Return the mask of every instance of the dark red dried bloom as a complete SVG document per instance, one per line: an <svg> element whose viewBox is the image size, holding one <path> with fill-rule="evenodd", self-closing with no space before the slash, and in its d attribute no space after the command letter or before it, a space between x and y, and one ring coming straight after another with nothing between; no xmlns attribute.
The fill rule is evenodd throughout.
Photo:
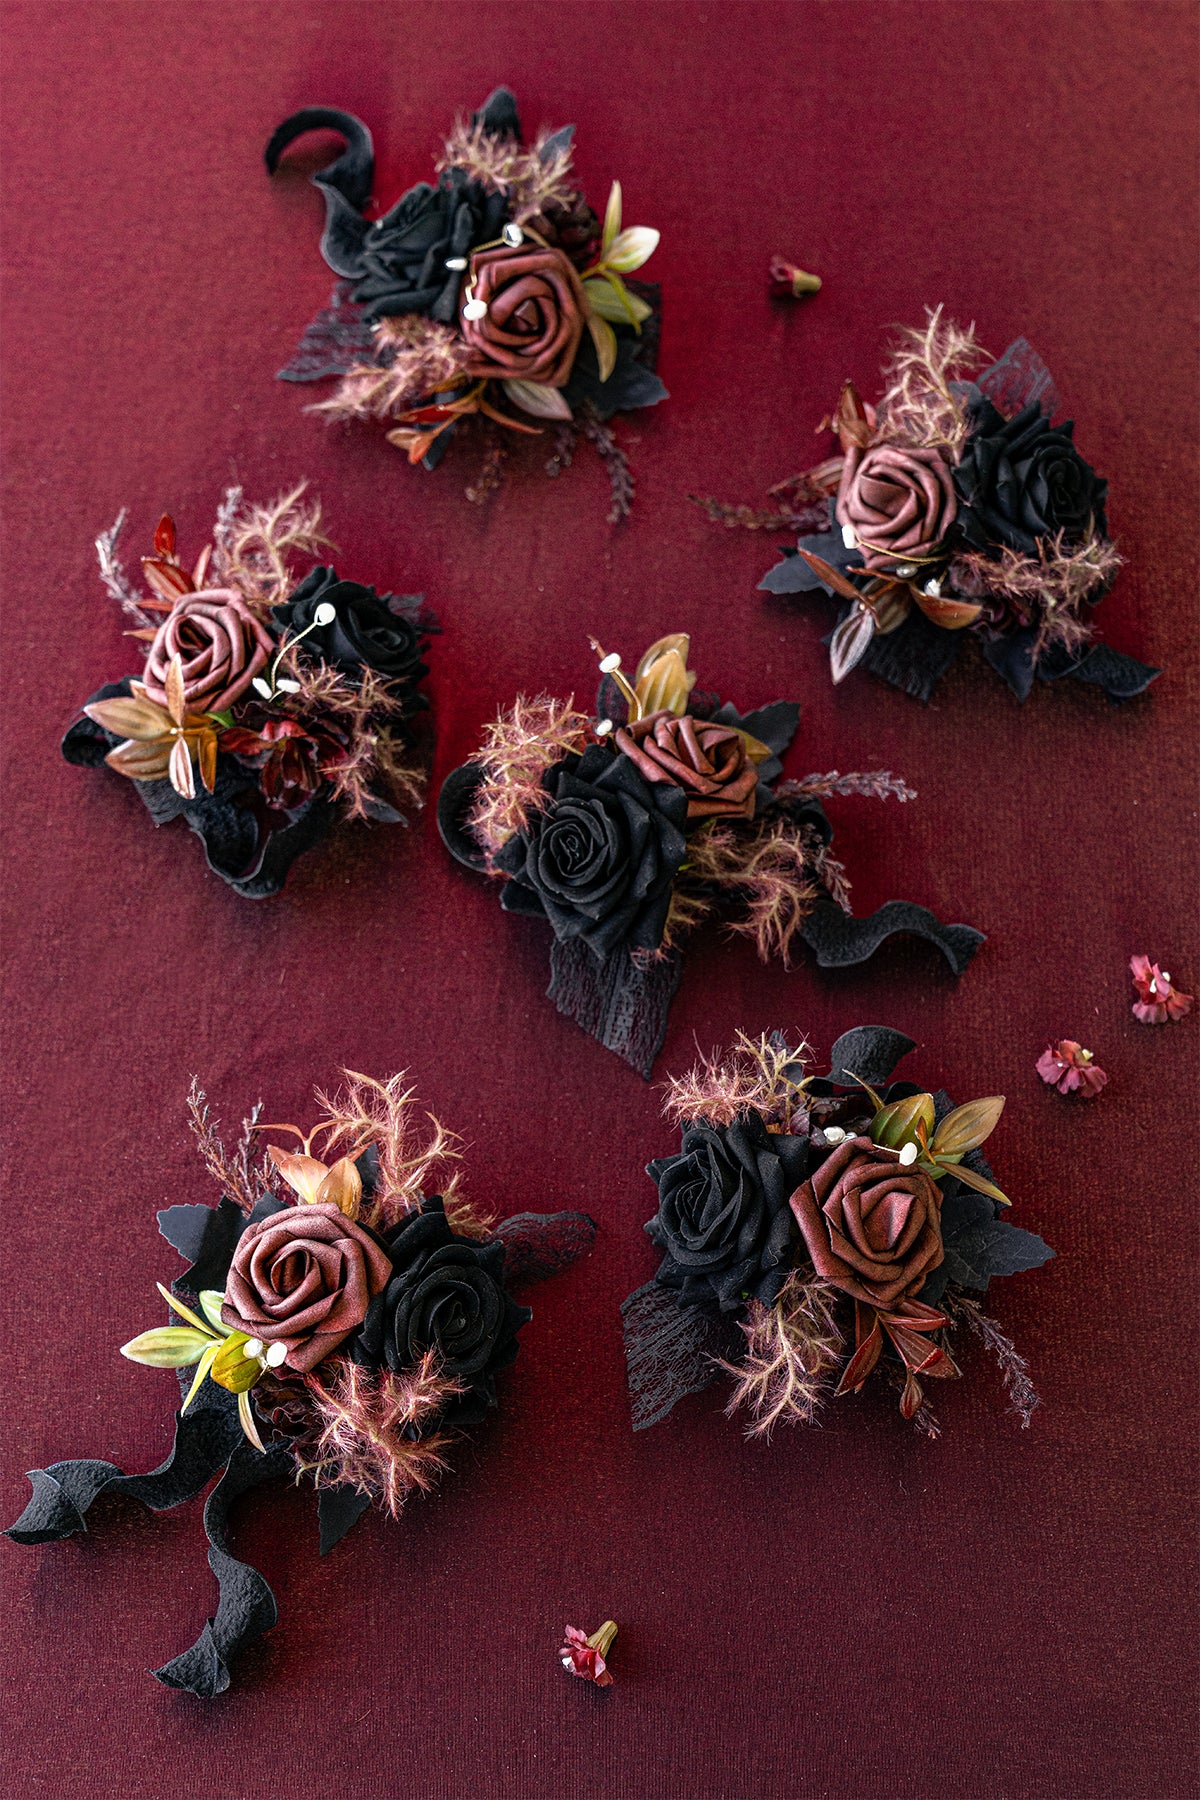
<svg viewBox="0 0 1200 1800"><path fill-rule="evenodd" d="M1062 1040L1044 1050L1036 1065L1037 1071L1045 1083L1056 1086L1062 1094L1078 1092L1082 1098L1096 1097L1107 1083L1108 1076L1095 1062L1093 1053L1072 1040Z"/></svg>
<svg viewBox="0 0 1200 1800"><path fill-rule="evenodd" d="M272 803L294 804L303 797L316 791L322 782L325 761L340 748L323 733L311 731L291 717L267 718L256 730L234 727L222 731L219 742L221 748L255 764L259 770L261 786L266 797Z"/></svg>
<svg viewBox="0 0 1200 1800"><path fill-rule="evenodd" d="M1172 984L1170 975L1144 955L1133 955L1130 961L1130 969L1137 995L1132 1007L1133 1014L1141 1023L1160 1024L1177 1021L1192 1009L1193 997L1175 988Z"/></svg>
<svg viewBox="0 0 1200 1800"><path fill-rule="evenodd" d="M592 1681L596 1686L605 1687L613 1685L613 1678L607 1667L605 1657L617 1632L617 1625L610 1619L589 1637L580 1629L573 1626L566 1626L560 1658L565 1669L579 1678Z"/></svg>

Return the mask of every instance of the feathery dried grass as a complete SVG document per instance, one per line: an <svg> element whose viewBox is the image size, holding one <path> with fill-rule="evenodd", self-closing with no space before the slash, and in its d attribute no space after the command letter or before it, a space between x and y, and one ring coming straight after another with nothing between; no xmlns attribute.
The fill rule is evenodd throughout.
<svg viewBox="0 0 1200 1800"><path fill-rule="evenodd" d="M963 1322L993 1356L1001 1372L1010 1402L1009 1410L1019 1419L1023 1430L1030 1427L1032 1415L1041 1402L1029 1375L1027 1361L1017 1350L1012 1341L990 1317L983 1313L979 1303L961 1293L948 1292L941 1305L955 1323Z"/></svg>
<svg viewBox="0 0 1200 1800"><path fill-rule="evenodd" d="M815 1424L820 1406L832 1391L831 1375L840 1362L844 1339L833 1312L840 1296L821 1278L792 1270L772 1307L752 1299L740 1327L746 1338L746 1354L734 1364L720 1359L718 1366L736 1381L726 1409L727 1416L742 1408L751 1415L745 1436L768 1441L777 1424Z"/></svg>
<svg viewBox="0 0 1200 1800"><path fill-rule="evenodd" d="M308 484L304 481L266 506L245 504L242 500L224 526L225 578L243 593L248 603L262 613L285 600L295 580L289 563L293 557L317 557L331 542L322 532L320 502L301 503Z"/></svg>
<svg viewBox="0 0 1200 1800"><path fill-rule="evenodd" d="M354 365L340 379L331 397L306 409L331 421L372 420L386 421L407 410L454 381L462 374L469 355L461 337L450 328L416 315L405 315L379 321L375 329L379 360Z"/></svg>
<svg viewBox="0 0 1200 1800"><path fill-rule="evenodd" d="M258 1122L263 1108L257 1101L242 1123L241 1135L235 1149L230 1153L220 1136L219 1121L212 1118L206 1095L197 1076L192 1075L187 1103L190 1128L205 1166L215 1183L247 1214L264 1194L272 1191L269 1160L264 1156L252 1167L259 1136Z"/></svg>
<svg viewBox="0 0 1200 1800"><path fill-rule="evenodd" d="M737 831L714 830L697 834L690 845L688 871L692 877L735 894L746 915L728 922L731 933L752 938L761 961L777 957L787 969L795 937L821 896L814 878L813 840L806 828L778 814L755 821L750 828Z"/></svg>
<svg viewBox="0 0 1200 1800"><path fill-rule="evenodd" d="M438 172L459 167L486 187L503 193L509 198L516 223L524 223L536 217L548 204L571 204L577 193L571 178L572 149L570 145L543 155L549 132L540 132L532 145L524 145L511 137L497 136L460 118L451 129L436 167Z"/></svg>
<svg viewBox="0 0 1200 1800"><path fill-rule="evenodd" d="M127 518L127 510L122 506L111 528L97 535L95 542L101 581L110 596L119 602L124 611L140 629L157 629L160 619L143 608L140 595L130 581L117 552L117 546Z"/></svg>
<svg viewBox="0 0 1200 1800"><path fill-rule="evenodd" d="M825 774L811 774L797 781L787 781L777 784L774 791L777 799L821 799L832 796L858 795L878 799L895 798L902 803L917 798L917 791L889 771L850 772L844 775L835 770Z"/></svg>
<svg viewBox="0 0 1200 1800"><path fill-rule="evenodd" d="M974 337L974 325L965 330L943 317L942 305L927 311L925 329L902 328L891 358L884 371L886 390L877 410L880 437L943 450L955 460L968 433L964 407L949 385L991 358Z"/></svg>
<svg viewBox="0 0 1200 1800"><path fill-rule="evenodd" d="M304 1378L303 1390L281 1383L276 1391L273 1410L280 1420L300 1428L290 1447L299 1478L308 1473L318 1487L348 1486L380 1504L396 1519L409 1496L430 1491L448 1467L447 1451L460 1434L435 1429L422 1436L405 1435L412 1428L430 1427L450 1400L463 1392L462 1385L438 1372L435 1353L429 1350L414 1368L395 1375L388 1370L368 1371L344 1357L332 1357Z"/></svg>
<svg viewBox="0 0 1200 1800"><path fill-rule="evenodd" d="M767 1122L789 1132L805 1109L801 1077L787 1071L803 1066L810 1049L804 1040L792 1048L779 1033L765 1033L755 1040L739 1029L733 1049L701 1056L699 1063L684 1075L665 1081L663 1110L673 1123L682 1126L702 1119L714 1125L725 1126L751 1111L760 1113Z"/></svg>
<svg viewBox="0 0 1200 1800"><path fill-rule="evenodd" d="M485 771L466 824L490 859L525 824L531 814L547 805L549 797L541 782L545 771L569 753L581 752L591 731L591 720L574 707L573 695L563 702L542 693L531 700L522 696L488 726L476 761Z"/></svg>
<svg viewBox="0 0 1200 1800"><path fill-rule="evenodd" d="M369 1226L386 1230L416 1208L426 1194L441 1193L452 1228L466 1236L487 1236L491 1225L486 1215L458 1193L459 1136L441 1125L432 1112L419 1115L412 1087L405 1088L406 1073L399 1072L383 1082L348 1069L343 1071L345 1085L332 1097L318 1090L317 1101L326 1116L323 1128L327 1156L337 1149L356 1155L372 1145L378 1154L379 1175L373 1200L364 1204L361 1216Z"/></svg>
<svg viewBox="0 0 1200 1800"><path fill-rule="evenodd" d="M949 572L955 591L974 599L987 594L1003 600L1024 624L1038 623L1035 656L1052 643L1070 650L1078 649L1091 637L1091 626L1081 617L1080 610L1094 592L1112 583L1123 561L1112 543L1094 534L1078 545L1067 545L1061 532L1051 540L1039 540L1037 557L1030 557L1004 546L997 559L966 551L955 557Z"/></svg>

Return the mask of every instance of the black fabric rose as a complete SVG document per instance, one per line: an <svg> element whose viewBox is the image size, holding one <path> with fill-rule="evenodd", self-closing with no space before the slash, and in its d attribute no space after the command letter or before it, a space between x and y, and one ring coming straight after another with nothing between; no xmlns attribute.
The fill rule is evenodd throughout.
<svg viewBox="0 0 1200 1800"><path fill-rule="evenodd" d="M358 260L363 273L353 291L354 300L364 305L366 321L408 313L422 313L445 325L456 323L459 293L471 249L499 237L509 209L504 194L487 190L457 167L443 172L436 187L423 182L410 189L385 216L365 230ZM446 266L461 261L464 267Z"/></svg>
<svg viewBox="0 0 1200 1800"><path fill-rule="evenodd" d="M759 1115L753 1113L723 1128L700 1122L684 1127L680 1153L650 1162L648 1172L659 1188L659 1211L645 1229L666 1256L655 1278L663 1285L679 1291L682 1304L734 1312L751 1296L769 1305L776 1299L790 1268L790 1248L796 1233L788 1201L808 1175L808 1138L769 1133Z"/></svg>
<svg viewBox="0 0 1200 1800"><path fill-rule="evenodd" d="M546 915L559 939L581 939L598 958L604 959L621 945L653 951L660 944L670 902L672 877L685 858L686 791L670 783L650 785L627 758L594 744L580 756L570 755L547 772L543 781L553 800L496 854L495 867L510 877L501 895L505 909Z"/></svg>
<svg viewBox="0 0 1200 1800"><path fill-rule="evenodd" d="M350 677L361 676L362 668L370 668L400 692L408 690L408 712L428 706L428 700L414 690L429 670L422 660L422 632L408 619L395 613L373 587L339 579L333 567L318 566L302 581L285 602L273 609L274 622L292 638L305 634L302 649ZM316 610L323 605L333 606L335 615L329 624L315 625Z"/></svg>
<svg viewBox="0 0 1200 1800"><path fill-rule="evenodd" d="M958 524L969 545L985 552L1000 544L1031 557L1037 554L1037 542L1062 532L1067 543L1080 542L1093 530L1106 536L1105 500L1108 486L1074 448L1072 421L1054 427L1035 401L1008 420L982 395L970 407L971 431L953 478L961 500Z"/></svg>
<svg viewBox="0 0 1200 1800"><path fill-rule="evenodd" d="M463 1383L466 1391L442 1416L457 1427L478 1423L496 1402L494 1375L514 1361L518 1352L517 1333L533 1314L514 1302L503 1287L504 1244L457 1237L446 1218L442 1199L434 1195L383 1239L394 1264L392 1277L367 1314L353 1347L354 1360L370 1367L387 1366L394 1374L414 1366L429 1349L436 1353L441 1372Z"/></svg>

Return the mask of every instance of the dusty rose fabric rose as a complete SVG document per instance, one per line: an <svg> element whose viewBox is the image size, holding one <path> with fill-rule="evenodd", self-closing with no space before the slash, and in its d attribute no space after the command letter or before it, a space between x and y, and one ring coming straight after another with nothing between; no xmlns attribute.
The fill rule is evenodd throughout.
<svg viewBox="0 0 1200 1800"><path fill-rule="evenodd" d="M165 679L174 655L181 656L186 707L193 712L223 711L240 698L274 649L274 640L265 626L254 617L241 595L232 589L213 589L182 595L161 625L151 645L142 679L149 698L165 706Z"/></svg>
<svg viewBox="0 0 1200 1800"><path fill-rule="evenodd" d="M754 813L757 772L739 732L724 724L675 715L664 709L616 732L616 743L648 782L670 781L688 791L688 819L731 816L750 818Z"/></svg>
<svg viewBox="0 0 1200 1800"><path fill-rule="evenodd" d="M837 499L837 522L852 527L861 545L865 566L886 573L899 561L933 557L955 519L958 505L951 472L939 451L885 442L864 448L852 445L846 453Z"/></svg>
<svg viewBox="0 0 1200 1800"><path fill-rule="evenodd" d="M587 305L579 275L564 253L529 242L517 248L501 247L478 252L470 261L475 282L471 298L486 304L488 310L480 319L460 318L462 336L472 355L466 370L474 378L521 379L561 388L570 375L583 331Z"/></svg>
<svg viewBox="0 0 1200 1800"><path fill-rule="evenodd" d="M308 1373L361 1324L371 1300L386 1287L393 1265L383 1248L330 1202L291 1207L249 1226L238 1241L227 1281L221 1316L224 1323L268 1343L281 1341L287 1345L286 1365L298 1373Z"/></svg>
<svg viewBox="0 0 1200 1800"><path fill-rule="evenodd" d="M901 1166L895 1153L883 1151L864 1136L843 1141L808 1181L792 1195L790 1204L816 1272L842 1291L867 1304L884 1309L919 1290L927 1274L944 1260L941 1226L941 1193L935 1181L923 1172Z"/></svg>

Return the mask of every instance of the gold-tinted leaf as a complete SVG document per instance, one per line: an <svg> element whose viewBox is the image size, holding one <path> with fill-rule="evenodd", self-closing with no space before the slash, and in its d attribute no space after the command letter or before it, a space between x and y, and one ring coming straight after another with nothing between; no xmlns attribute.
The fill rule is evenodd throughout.
<svg viewBox="0 0 1200 1800"><path fill-rule="evenodd" d="M614 180L611 186L607 203L602 235L602 255L606 253L620 232L622 215L622 189L620 181Z"/></svg>
<svg viewBox="0 0 1200 1800"><path fill-rule="evenodd" d="M216 777L218 744L216 735L212 730L206 729L196 734L195 743L198 764L203 785L210 794L214 791Z"/></svg>
<svg viewBox="0 0 1200 1800"><path fill-rule="evenodd" d="M137 741L151 741L165 735L170 729L170 719L164 709L149 700L133 697L123 698L91 703L83 708L85 716L115 735Z"/></svg>
<svg viewBox="0 0 1200 1800"><path fill-rule="evenodd" d="M747 732L736 727L738 735L742 738L748 756L751 762L757 766L769 760L774 753L767 745Z"/></svg>
<svg viewBox="0 0 1200 1800"><path fill-rule="evenodd" d="M1007 1207L1011 1205L1011 1201L998 1187L966 1166L957 1164L941 1170L942 1174L949 1174L974 1190L990 1197Z"/></svg>
<svg viewBox="0 0 1200 1800"><path fill-rule="evenodd" d="M584 292L593 311L614 324L640 324L651 315L652 309L641 297L628 291L615 275L611 279L604 277L591 277L583 282Z"/></svg>
<svg viewBox="0 0 1200 1800"><path fill-rule="evenodd" d="M192 574L192 581L194 589L198 590L202 589L212 550L212 546L208 543L201 551Z"/></svg>
<svg viewBox="0 0 1200 1800"><path fill-rule="evenodd" d="M690 636L686 633L672 633L662 637L649 646L640 658L635 675L635 684L642 679L651 665L659 655L667 651L674 650L681 656L685 664L690 652Z"/></svg>
<svg viewBox="0 0 1200 1800"><path fill-rule="evenodd" d="M222 1346L222 1340L212 1340L199 1359L192 1384L180 1410L186 1411L212 1367L214 1361Z"/></svg>
<svg viewBox="0 0 1200 1800"><path fill-rule="evenodd" d="M320 1203L333 1203L348 1218L355 1219L359 1211L362 1194L362 1179L351 1157L343 1157L330 1168L319 1186L317 1198Z"/></svg>
<svg viewBox="0 0 1200 1800"><path fill-rule="evenodd" d="M959 1107L944 1117L938 1126L931 1145L931 1153L936 1156L961 1155L983 1143L996 1127L1005 1104L1004 1096L995 1096L974 1101Z"/></svg>
<svg viewBox="0 0 1200 1800"><path fill-rule="evenodd" d="M211 1373L213 1381L232 1393L243 1393L253 1386L263 1373L263 1365L259 1356L246 1356L244 1347L249 1340L248 1335L241 1331L232 1331L218 1348L212 1362Z"/></svg>
<svg viewBox="0 0 1200 1800"><path fill-rule="evenodd" d="M892 1101L876 1113L870 1128L871 1141L884 1147L898 1149L907 1143L921 1144L920 1126L924 1126L925 1142L934 1125L935 1107L932 1096L926 1092Z"/></svg>
<svg viewBox="0 0 1200 1800"><path fill-rule="evenodd" d="M258 1432L248 1391L238 1394L238 1408L239 1420L245 1436L257 1450L265 1454L265 1447Z"/></svg>
<svg viewBox="0 0 1200 1800"><path fill-rule="evenodd" d="M155 1283L157 1290L170 1307L193 1326L202 1332L207 1330L203 1320L184 1303L175 1296L161 1283Z"/></svg>
<svg viewBox="0 0 1200 1800"><path fill-rule="evenodd" d="M119 773L135 780L147 781L165 778L169 772L171 749L167 739L150 744L127 740L106 754L105 763Z"/></svg>
<svg viewBox="0 0 1200 1800"><path fill-rule="evenodd" d="M616 336L610 324L594 310L588 313L586 322L596 351L600 382L607 382L616 365L618 348Z"/></svg>
<svg viewBox="0 0 1200 1800"><path fill-rule="evenodd" d="M178 653L171 657L164 682L164 689L167 711L173 723L178 726L183 726L186 711L182 659Z"/></svg>
<svg viewBox="0 0 1200 1800"><path fill-rule="evenodd" d="M606 267L620 274L632 273L641 267L653 254L659 245L661 233L656 229L647 227L633 227L620 231L604 252L603 259Z"/></svg>
<svg viewBox="0 0 1200 1800"><path fill-rule="evenodd" d="M120 1353L131 1361L153 1367L178 1368L191 1365L199 1359L212 1340L208 1333L185 1327L166 1326L147 1331L119 1348Z"/></svg>
<svg viewBox="0 0 1200 1800"><path fill-rule="evenodd" d="M305 1204L317 1203L321 1186L329 1171L324 1163L310 1156L291 1152L273 1145L268 1147L268 1153L279 1173Z"/></svg>
<svg viewBox="0 0 1200 1800"><path fill-rule="evenodd" d="M694 676L690 682L684 660L676 650L669 650L657 655L635 686L635 692L641 708L642 716L664 709L677 716L682 716L686 711Z"/></svg>
<svg viewBox="0 0 1200 1800"><path fill-rule="evenodd" d="M876 633L886 635L898 629L910 616L912 608L912 595L905 583L881 583L878 590L864 597L869 605L875 620Z"/></svg>
<svg viewBox="0 0 1200 1800"><path fill-rule="evenodd" d="M842 597L850 600L858 606L863 606L863 596L846 575L828 563L825 559L798 546L797 553L807 562L823 583Z"/></svg>
<svg viewBox="0 0 1200 1800"><path fill-rule="evenodd" d="M571 409L559 389L529 380L507 379L502 382L503 391L513 403L532 416L555 420L569 421L572 417Z"/></svg>
<svg viewBox="0 0 1200 1800"><path fill-rule="evenodd" d="M199 1295L199 1303L205 1319L217 1333L225 1336L229 1334L230 1328L221 1320L221 1309L224 1299L223 1293L216 1290L203 1290Z"/></svg>

